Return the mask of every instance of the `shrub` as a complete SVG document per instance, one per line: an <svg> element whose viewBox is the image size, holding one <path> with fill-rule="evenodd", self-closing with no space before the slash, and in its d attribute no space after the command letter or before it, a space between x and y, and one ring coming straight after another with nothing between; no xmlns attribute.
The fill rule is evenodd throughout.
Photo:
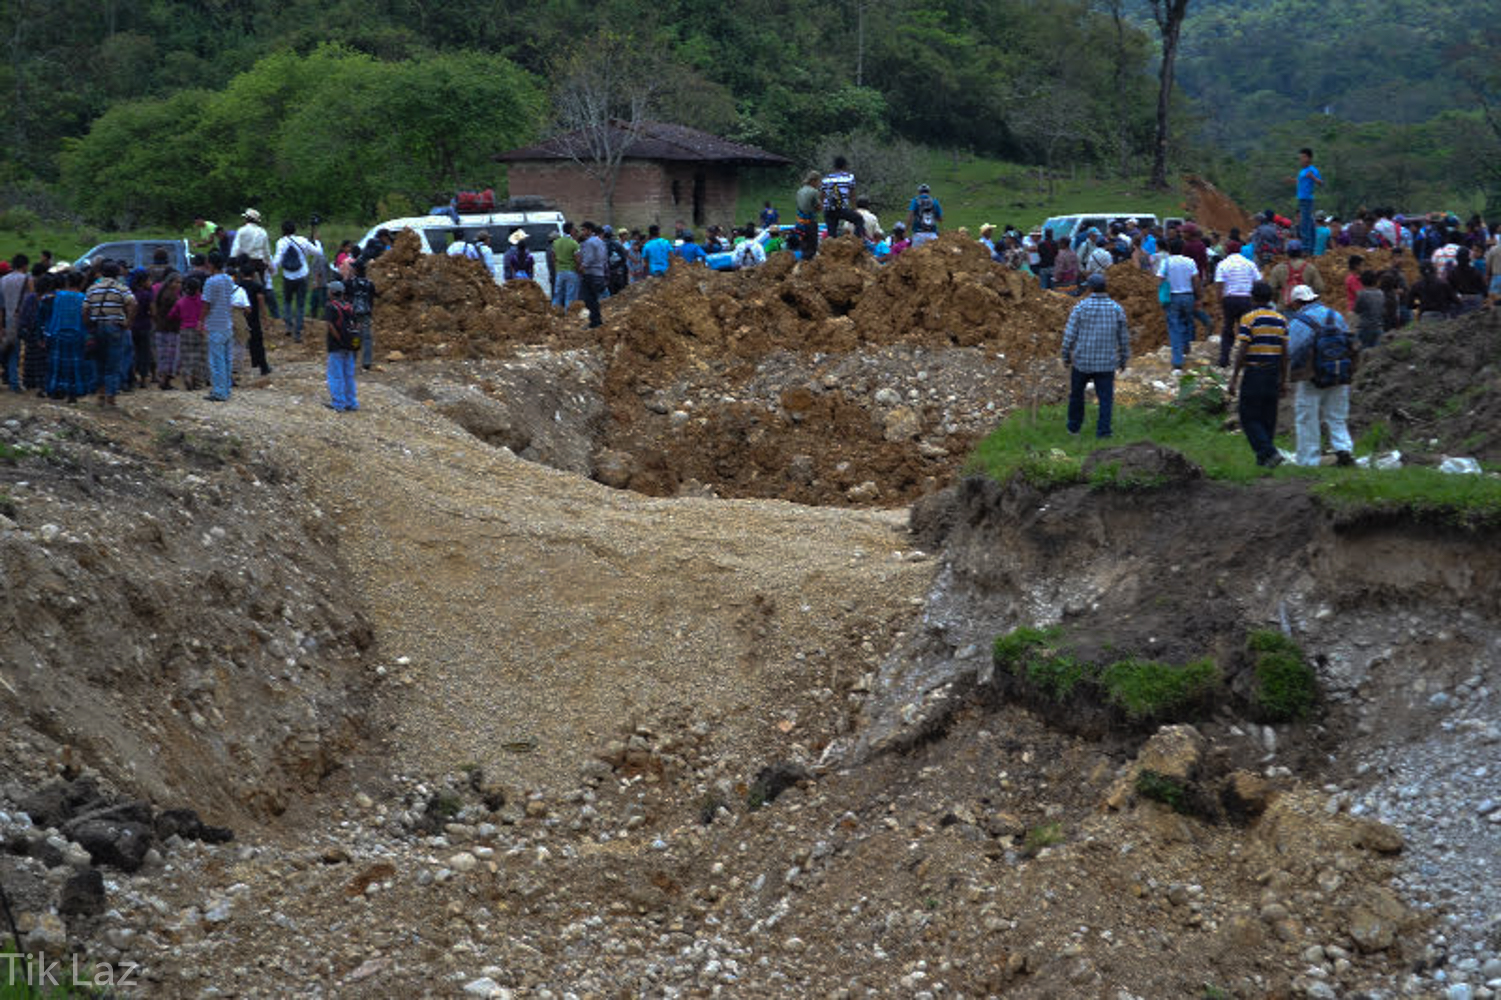
<svg viewBox="0 0 1501 1000"><path fill-rule="evenodd" d="M1149 769L1144 769L1138 774L1135 784L1136 793L1144 798L1165 804L1177 812L1186 814L1190 812L1187 791L1182 784L1174 779Z"/></svg>
<svg viewBox="0 0 1501 1000"><path fill-rule="evenodd" d="M1066 838L1063 833L1061 823L1055 821L1028 830L1024 840L1024 851L1027 856L1034 856L1044 848L1063 842Z"/></svg>
<svg viewBox="0 0 1501 1000"><path fill-rule="evenodd" d="M1056 645L1062 630L1056 626L1045 629L1020 628L995 640L994 655L997 666L1045 691L1057 700L1062 701L1070 695L1078 683L1090 677L1090 667Z"/></svg>
<svg viewBox="0 0 1501 1000"><path fill-rule="evenodd" d="M1211 692L1221 682L1221 673L1212 659L1204 658L1180 665L1132 658L1111 664L1100 675L1108 700L1134 720L1142 720L1174 714L1188 708Z"/></svg>
<svg viewBox="0 0 1501 1000"><path fill-rule="evenodd" d="M1274 630L1256 630L1247 636L1247 651L1252 660L1253 685L1252 704L1267 721L1278 722L1296 721L1305 718L1313 708L1317 695L1316 675L1307 663L1299 646L1289 638Z"/></svg>

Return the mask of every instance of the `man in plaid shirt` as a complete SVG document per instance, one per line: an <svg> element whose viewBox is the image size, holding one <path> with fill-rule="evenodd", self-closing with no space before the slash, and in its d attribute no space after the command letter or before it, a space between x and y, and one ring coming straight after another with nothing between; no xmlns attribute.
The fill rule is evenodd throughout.
<svg viewBox="0 0 1501 1000"><path fill-rule="evenodd" d="M1105 274L1097 273L1089 275L1087 286L1091 294L1073 308L1065 328L1062 349L1062 362L1072 370L1067 420L1069 434L1079 434L1084 418L1084 394L1087 384L1093 380L1100 407L1096 432L1098 438L1111 438L1114 382L1115 371L1124 371L1130 356L1130 335L1125 311L1106 294Z"/></svg>

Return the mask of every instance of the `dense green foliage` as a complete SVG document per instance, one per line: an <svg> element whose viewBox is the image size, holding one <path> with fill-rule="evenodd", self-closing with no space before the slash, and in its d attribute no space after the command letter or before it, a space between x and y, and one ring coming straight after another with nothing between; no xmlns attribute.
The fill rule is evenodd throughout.
<svg viewBox="0 0 1501 1000"><path fill-rule="evenodd" d="M199 209L223 216L253 200L289 214L345 212L368 219L382 198L392 210L426 206L435 190L504 183L490 154L558 127L549 98L604 40L629 47L654 90L649 112L809 161L836 136L895 139L1058 171L1086 165L1128 177L1142 173L1152 145L1158 38L1141 2L986 0L851 0L834 5L761 0L712 5L678 0L565 0L541 5L498 0L282 0L272 5L215 0L9 0L0 7L0 92L7 96L0 175L8 200L54 217L58 205L82 207L93 222L112 226L172 222ZM1250 205L1288 207L1292 152L1314 144L1329 180L1323 203L1346 211L1362 203L1389 202L1405 209L1501 202L1501 35L1471 4L1410 0L1364 9L1298 0L1192 0L1182 36L1172 152L1178 167L1199 169Z"/></svg>
<svg viewBox="0 0 1501 1000"><path fill-rule="evenodd" d="M1037 8L1020 0L897 0L831 5L755 0L722 5L624 0L527 4L495 0L287 0L265 5L215 0L13 0L0 8L0 36L9 42L0 87L9 97L6 141L0 144L0 182L62 181L62 199L108 225L174 221L199 208L223 215L254 201L290 214L374 211L377 200L392 195L423 208L436 190L504 180L489 155L544 134L555 125L548 96L604 40L630 46L654 89L650 112L806 159L830 134L868 134L1037 162L1127 162L1149 140L1153 58L1147 33L1080 0Z"/></svg>
<svg viewBox="0 0 1501 1000"><path fill-rule="evenodd" d="M1331 4L1320 0L1263 0L1254 4L1198 0L1185 27L1179 84L1201 106L1203 145L1223 157L1215 178L1254 209L1290 202L1296 149L1312 145L1329 184L1319 196L1326 206L1346 214L1361 206L1392 205L1399 210L1462 209L1483 202L1489 213L1501 209L1501 82L1501 24L1480 5L1444 0L1394 0L1378 5Z"/></svg>

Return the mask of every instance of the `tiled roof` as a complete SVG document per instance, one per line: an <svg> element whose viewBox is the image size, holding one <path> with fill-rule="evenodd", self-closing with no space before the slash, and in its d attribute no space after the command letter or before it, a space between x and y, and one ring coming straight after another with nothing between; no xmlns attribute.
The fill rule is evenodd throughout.
<svg viewBox="0 0 1501 1000"><path fill-rule="evenodd" d="M625 157L635 159L722 162L772 166L790 163L788 159L752 146L736 143L687 126L651 121L638 123L637 133L625 150ZM559 134L534 145L497 154L494 158L503 162L545 159L573 159L570 150L575 150L580 158L589 159L589 144L582 131ZM630 139L628 126L613 119L609 125L623 139Z"/></svg>

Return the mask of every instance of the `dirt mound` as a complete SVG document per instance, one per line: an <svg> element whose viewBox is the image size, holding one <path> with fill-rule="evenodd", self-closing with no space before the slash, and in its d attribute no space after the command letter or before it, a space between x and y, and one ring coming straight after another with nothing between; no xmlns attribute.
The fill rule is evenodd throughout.
<svg viewBox="0 0 1501 1000"><path fill-rule="evenodd" d="M1107 291L1126 311L1132 335L1132 355L1140 355L1156 349L1168 343L1165 311L1158 297L1159 279L1129 260L1112 266L1107 273Z"/></svg>
<svg viewBox="0 0 1501 1000"><path fill-rule="evenodd" d="M1231 228L1239 228L1243 234L1249 234L1253 226L1252 217L1230 198L1210 183L1199 177L1190 175L1184 179L1186 193L1184 205L1185 210L1201 228L1217 231L1223 235L1228 234Z"/></svg>
<svg viewBox="0 0 1501 1000"><path fill-rule="evenodd" d="M417 235L408 230L400 232L392 248L370 265L369 274L380 296L373 316L376 337L382 351L396 350L413 357L444 356L498 356L516 344L551 342L556 336L558 318L536 282L520 281L497 285L488 270L476 260L439 254L421 254Z"/></svg>
<svg viewBox="0 0 1501 1000"><path fill-rule="evenodd" d="M1399 447L1409 459L1417 452L1473 457L1483 461L1501 461L1501 365L1495 346L1501 339L1501 312L1482 311L1451 322L1428 324L1389 334L1379 348L1365 353L1352 395L1352 420L1360 429L1385 429L1383 447Z"/></svg>

